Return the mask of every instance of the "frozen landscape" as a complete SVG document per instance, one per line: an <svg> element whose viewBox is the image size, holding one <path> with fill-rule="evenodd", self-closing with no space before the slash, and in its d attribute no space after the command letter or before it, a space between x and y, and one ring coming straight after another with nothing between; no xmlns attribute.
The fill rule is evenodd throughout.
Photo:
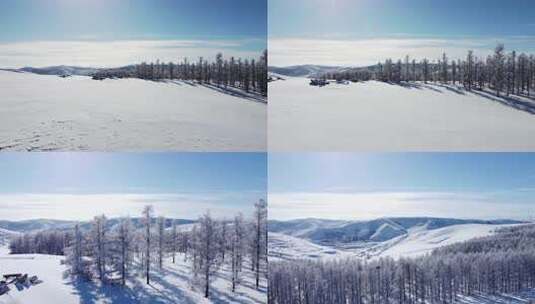
<svg viewBox="0 0 535 304"><path fill-rule="evenodd" d="M72 76L63 78L56 75L42 75L25 72L0 71L0 151L143 151L262 151L266 149L266 117L267 107L265 99L234 89L223 90L207 84L200 84L194 81L170 80L153 81L131 78L94 80L87 76Z"/></svg>
<svg viewBox="0 0 535 304"><path fill-rule="evenodd" d="M269 246L270 252L270 298L273 303L284 303L293 297L314 303L325 301L332 303L531 303L535 298L534 286L530 281L533 276L532 268L533 225L516 221L486 221L428 218L386 218L370 221L339 221L312 219L270 222ZM295 286L294 292L287 286Z"/></svg>
<svg viewBox="0 0 535 304"><path fill-rule="evenodd" d="M334 82L322 87L309 85L310 79L303 77L280 76L284 79L269 82L269 101L268 139L270 149L277 151L470 151L529 151L535 149L535 143L532 139L535 133L535 102L532 98L522 97L496 97L492 92L478 91L468 92L459 88L461 85L424 83L393 84L377 81L338 83Z"/></svg>
<svg viewBox="0 0 535 304"><path fill-rule="evenodd" d="M396 259L402 257L418 257L429 253L436 248L480 237L492 235L498 228L522 225L517 221L489 221L428 218L386 218L369 221L340 221L316 219L305 219L282 222L276 221L269 221L269 250L270 258L285 260L299 259L305 257L313 259L356 257L367 260L385 257L391 257Z"/></svg>
<svg viewBox="0 0 535 304"><path fill-rule="evenodd" d="M13 286L7 294L0 295L0 303L4 304L25 303L42 303L42 299L62 299L62 303L70 304L87 303L241 303L265 303L265 282L261 291L254 289L254 274L248 269L244 269L243 282L237 292L233 294L229 292L230 280L230 270L225 267L212 283L212 293L219 298L212 300L206 299L188 283L190 267L188 262L184 262L184 254L177 254L175 265L168 258L164 263L165 272L152 274L153 281L150 285L146 285L142 278L134 277L127 281L126 287L116 286L97 285L92 282L73 280L63 275L67 270L67 265L61 263L64 257L55 255L35 254L8 254L8 248L3 246L0 250L0 272L5 273L21 272L37 276L42 282L33 286L23 287L19 290Z"/></svg>
<svg viewBox="0 0 535 304"><path fill-rule="evenodd" d="M13 222L0 220L0 227L8 227L16 230L0 229L0 273L4 278L0 279L0 304L26 303L44 303L53 299L61 299L62 303L246 303L256 304L266 303L267 283L264 241L255 240L255 235L265 240L264 218L260 214L256 223L238 216L232 221L225 222L213 220L208 213L197 221L153 218L147 227L147 218L119 219L107 219L103 216L95 217L94 221L77 223L66 221L37 220ZM19 274L15 280L5 275ZM27 278L20 277L27 274ZM151 244L148 248L146 242Z"/></svg>

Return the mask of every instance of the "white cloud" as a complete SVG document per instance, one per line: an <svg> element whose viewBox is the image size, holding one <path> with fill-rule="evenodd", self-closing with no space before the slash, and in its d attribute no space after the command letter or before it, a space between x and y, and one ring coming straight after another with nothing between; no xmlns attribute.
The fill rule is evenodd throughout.
<svg viewBox="0 0 535 304"><path fill-rule="evenodd" d="M136 217L140 215L144 206L148 204L153 205L156 213L167 217L195 219L209 209L211 214L217 217L231 217L240 212L247 216L252 212L254 200L249 205L228 203L229 198L234 198L233 201L241 201L232 193L194 194L171 194L4 194L0 195L0 219L17 220L41 218L69 220L88 220L97 215L104 214L109 217L116 217L129 216Z"/></svg>
<svg viewBox="0 0 535 304"><path fill-rule="evenodd" d="M257 58L261 52L247 51L242 47L251 41L244 40L129 40L127 41L45 41L0 43L0 68L18 68L26 66L41 67L59 65L69 65L89 67L117 67L135 63L155 61L158 59L163 62L176 61L188 57L190 61L198 60L199 55L209 59L213 59L218 52L222 52L225 57L232 56L246 58Z"/></svg>
<svg viewBox="0 0 535 304"><path fill-rule="evenodd" d="M338 39L311 39L289 38L269 38L269 47L270 65L277 66L285 66L307 64L346 66L365 66L372 65L389 58L396 60L404 58L406 54L418 60L426 58L433 60L441 58L443 52L447 53L448 57L456 59L466 57L467 50L472 49L478 57L485 57L491 53L498 42L505 44L506 48L515 48L520 51L534 51L535 47L533 37L485 38L418 38L403 37L399 38L388 38ZM521 48L527 45L528 49Z"/></svg>
<svg viewBox="0 0 535 304"><path fill-rule="evenodd" d="M331 193L327 192L307 193L292 192L294 193L270 193L268 197L270 219L278 219L283 220L308 217L334 219L369 219L398 216L402 217L413 216L445 217L462 218L493 219L500 218L526 219L532 210L533 204L504 202L496 199L490 194L435 192L373 192L351 193Z"/></svg>

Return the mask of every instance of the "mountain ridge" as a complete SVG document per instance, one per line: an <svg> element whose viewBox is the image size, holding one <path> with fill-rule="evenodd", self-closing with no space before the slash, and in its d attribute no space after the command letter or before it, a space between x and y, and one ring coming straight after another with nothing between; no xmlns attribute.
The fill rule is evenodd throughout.
<svg viewBox="0 0 535 304"><path fill-rule="evenodd" d="M502 225L505 224L521 224L526 222L522 221L505 219L487 220L447 218L431 217L386 217L364 221L325 220L321 219L299 219L287 221L280 221L272 220L268 222L268 229L269 231L306 239L318 244L335 243L368 242L382 242L390 240L403 235L408 235L409 230L417 227L421 227L427 230L433 230L446 227L459 225L470 224Z"/></svg>

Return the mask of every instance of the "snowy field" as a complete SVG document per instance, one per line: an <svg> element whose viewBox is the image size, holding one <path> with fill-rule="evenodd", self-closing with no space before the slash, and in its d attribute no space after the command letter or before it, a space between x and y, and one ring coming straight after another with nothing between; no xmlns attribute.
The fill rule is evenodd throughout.
<svg viewBox="0 0 535 304"><path fill-rule="evenodd" d="M215 89L179 81L167 82L156 82L137 79L109 79L97 81L85 76L61 77L0 71L0 151L48 151L52 150L135 151L264 151L266 147L266 102L253 98L241 96L239 92L223 92Z"/></svg>
<svg viewBox="0 0 535 304"><path fill-rule="evenodd" d="M117 286L99 286L94 283L81 281L73 281L69 278L64 278L63 274L67 269L67 265L60 265L63 257L50 255L34 254L9 255L7 248L3 246L0 250L0 273L7 273L20 272L38 276L42 283L18 289L13 285L8 293L0 296L0 304L53 303L61 299L61 303L69 304L88 303L194 303L267 303L266 280L261 279L261 288L257 291L254 287L254 274L245 268L243 275L244 280L234 294L230 291L230 271L225 269L217 274L217 278L212 282L211 291L212 298L208 300L203 297L202 291L194 290L188 282L190 277L189 264L183 261L183 257L179 253L176 265L168 259L164 262L164 270L158 273L153 272L151 285L147 285L142 277L135 277L127 282L128 288Z"/></svg>
<svg viewBox="0 0 535 304"><path fill-rule="evenodd" d="M402 257L417 257L429 253L434 249L451 244L468 240L473 238L491 235L498 228L512 226L510 225L468 224L463 224L434 229L429 229L425 226L417 226L409 229L407 234L382 242L356 242L339 244L332 246L328 246L317 244L305 239L280 233L269 233L269 242L270 258L278 260L287 260L305 258L335 259L344 258L350 256L367 259L374 259L382 257L391 257L396 259Z"/></svg>
<svg viewBox="0 0 535 304"><path fill-rule="evenodd" d="M466 92L455 87L429 84L393 85L375 81L361 83L339 84L332 83L324 87L309 86L309 79L302 78L283 77L287 80L277 80L269 84L269 148L273 151L355 151L482 151L527 151L535 149L535 101L525 98L518 102L494 96L483 92Z"/></svg>

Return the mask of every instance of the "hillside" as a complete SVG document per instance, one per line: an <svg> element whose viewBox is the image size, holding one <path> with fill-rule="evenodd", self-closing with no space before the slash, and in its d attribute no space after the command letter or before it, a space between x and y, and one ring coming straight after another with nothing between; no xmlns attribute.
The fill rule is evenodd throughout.
<svg viewBox="0 0 535 304"><path fill-rule="evenodd" d="M492 235L497 228L519 225L523 222L508 220L498 220L494 221L415 217L416 218L384 218L368 221L360 221L354 222L313 219L295 220L286 222L270 221L269 230L270 256L276 259L289 260L297 258L341 258L350 256L368 259L374 259L380 257L391 257L395 258L421 256L441 247L479 237Z"/></svg>
<svg viewBox="0 0 535 304"><path fill-rule="evenodd" d="M330 303L347 303L346 299L380 299L376 303L482 303L531 303L535 298L535 275L533 271L535 264L534 248L535 242L535 230L532 224L503 227L475 238L473 232L481 229L468 229L465 224L431 230L436 231L457 230L434 235L429 241L435 239L440 243L445 243L439 240L448 235L471 235L470 239L458 239L428 252L424 255L403 255L403 260L385 256L365 261L359 258L329 259L304 259L300 257L290 261L276 260L270 264L269 282L271 299L276 303L283 303L284 299L297 298L310 303L323 303L324 298ZM375 301L361 301L369 304Z"/></svg>
<svg viewBox="0 0 535 304"><path fill-rule="evenodd" d="M56 76L0 71L0 90L3 96L0 100L0 117L3 127L0 131L0 151L81 151L85 150L98 151L178 151L259 151L266 149L266 100L257 99L237 90L225 90L188 81L148 81L134 78L96 80L83 76L74 76L63 78Z"/></svg>
<svg viewBox="0 0 535 304"><path fill-rule="evenodd" d="M375 81L344 84L332 83L324 87L310 86L309 79L303 78L287 77L286 81L274 81L269 84L269 95L270 105L268 111L269 148L273 151L455 151L529 151L535 149L535 142L531 140L535 131L535 101L522 97L496 97L491 93L477 91L467 92L452 85L414 83L398 85Z"/></svg>
<svg viewBox="0 0 535 304"><path fill-rule="evenodd" d="M489 225L508 224L518 224L523 222L510 220L479 220L444 218L416 217L393 217L391 218L382 218L364 221L342 221L318 219L300 219L288 221L269 221L269 231L285 234L296 237L304 238L316 243L332 244L341 243L349 243L359 241L373 241L380 242L389 240L399 236L408 234L410 229L419 228L425 228L425 230L431 230L458 225L475 224Z"/></svg>

